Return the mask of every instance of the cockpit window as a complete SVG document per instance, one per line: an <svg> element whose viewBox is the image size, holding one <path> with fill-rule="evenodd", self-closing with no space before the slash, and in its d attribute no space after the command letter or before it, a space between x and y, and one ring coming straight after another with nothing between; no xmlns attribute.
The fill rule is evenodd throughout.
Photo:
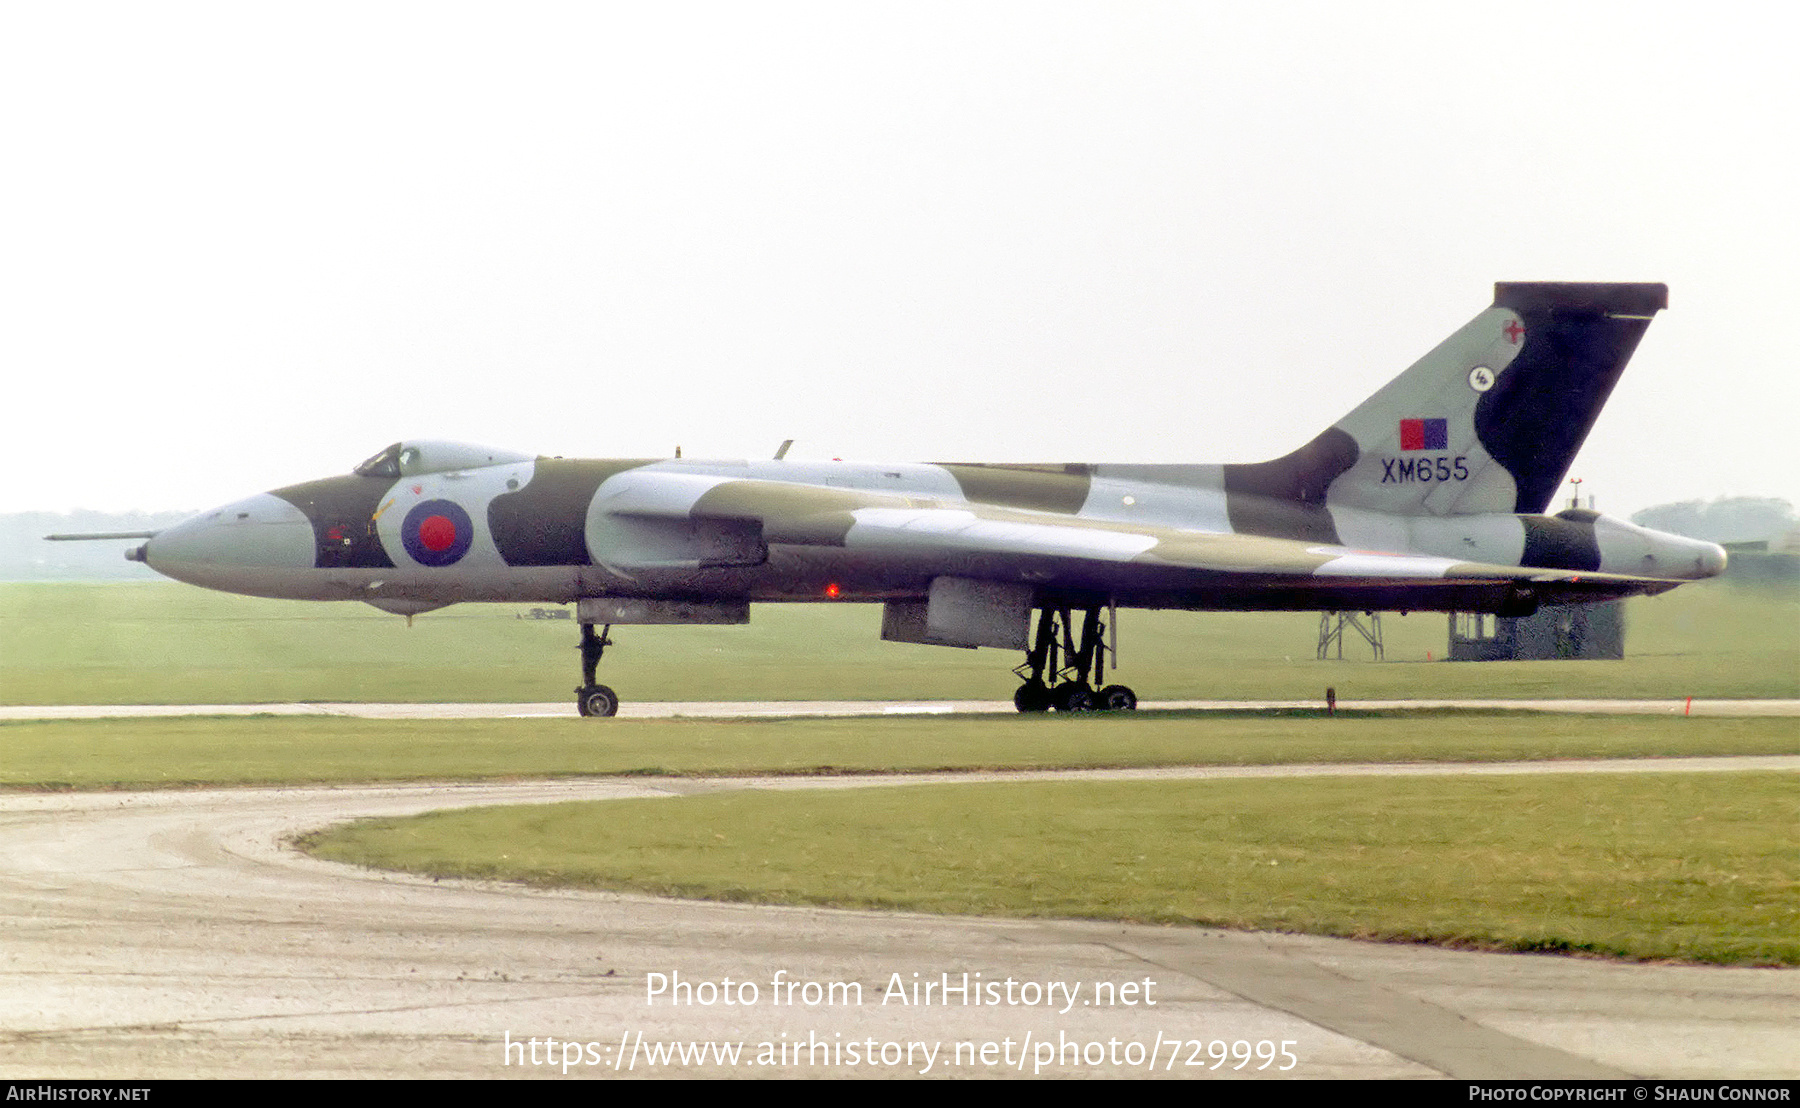
<svg viewBox="0 0 1800 1108"><path fill-rule="evenodd" d="M354 474L367 477L396 478L401 477L400 462L403 444L395 443L360 464L353 470Z"/></svg>
<svg viewBox="0 0 1800 1108"><path fill-rule="evenodd" d="M424 474L483 468L487 466L532 461L531 455L468 444L427 440L413 440L393 444L356 467L353 472L360 476L393 479Z"/></svg>

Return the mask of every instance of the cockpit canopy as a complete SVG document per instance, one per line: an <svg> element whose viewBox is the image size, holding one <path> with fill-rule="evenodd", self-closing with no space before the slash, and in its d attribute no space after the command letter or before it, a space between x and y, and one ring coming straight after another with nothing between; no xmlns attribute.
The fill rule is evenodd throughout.
<svg viewBox="0 0 1800 1108"><path fill-rule="evenodd" d="M532 461L532 455L471 444L431 440L410 440L394 443L356 467L353 472L360 476L394 479L419 475L478 468L494 465Z"/></svg>

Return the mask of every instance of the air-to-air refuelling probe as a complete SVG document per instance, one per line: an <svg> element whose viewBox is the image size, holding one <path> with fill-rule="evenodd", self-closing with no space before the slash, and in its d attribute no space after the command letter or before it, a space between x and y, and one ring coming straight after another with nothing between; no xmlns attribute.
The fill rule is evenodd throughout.
<svg viewBox="0 0 1800 1108"><path fill-rule="evenodd" d="M261 597L360 601L407 616L464 601L575 603L582 641L581 714L612 716L619 699L595 678L611 624L746 623L751 602L882 602L884 640L1023 651L1015 702L1020 711L1132 709L1136 694L1106 680L1107 634L1120 607L1202 610L1424 610L1528 614L1540 605L1657 593L1723 571L1723 549L1580 509L1545 514L1564 475L1667 291L1663 284L1499 283L1492 306L1347 415L1293 453L1258 464L861 464L840 461L567 460L439 441L397 442L344 475L298 484L203 513L159 532L104 537L148 539L126 555L182 582Z"/></svg>

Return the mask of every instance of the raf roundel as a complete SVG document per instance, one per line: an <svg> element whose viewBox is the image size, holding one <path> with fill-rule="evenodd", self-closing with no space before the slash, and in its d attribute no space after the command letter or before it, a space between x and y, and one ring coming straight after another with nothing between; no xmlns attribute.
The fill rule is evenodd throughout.
<svg viewBox="0 0 1800 1108"><path fill-rule="evenodd" d="M471 519L463 508L451 501L438 499L421 502L409 511L402 526L402 541L408 555L421 565L443 567L457 563L468 551L472 543L474 529Z"/></svg>

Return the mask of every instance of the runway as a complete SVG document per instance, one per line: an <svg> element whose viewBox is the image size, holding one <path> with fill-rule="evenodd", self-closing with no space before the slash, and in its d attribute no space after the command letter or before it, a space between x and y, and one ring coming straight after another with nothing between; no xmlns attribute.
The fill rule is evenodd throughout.
<svg viewBox="0 0 1800 1108"><path fill-rule="evenodd" d="M495 785L0 794L0 917L7 925L0 990L0 1072L9 1078L306 1077L564 1077L640 1076L828 1076L1539 1077L1799 1077L1800 972L1614 963L1553 957L1493 955L1293 936L1073 921L1008 921L700 903L378 874L312 860L283 845L294 833L346 819L482 804L674 795L703 789L895 786L894 777L706 781L638 778ZM1800 758L1447 766L1277 767L1140 771L1144 776L1329 773L1530 772L1800 768ZM920 1003L896 1001L918 985L939 986ZM667 1002L681 983L690 1003Z"/></svg>
<svg viewBox="0 0 1800 1108"><path fill-rule="evenodd" d="M210 715L297 715L384 719L475 719L569 717L575 715L574 703L381 703L315 702L212 705L86 705L0 706L0 720L78 719ZM1374 711L1455 709L1462 710L1682 716L1800 716L1800 699L1727 700L1723 699L1578 699L1466 700L1339 700L1339 709ZM928 714L1017 714L1011 701L779 701L745 702L623 702L617 718L762 718ZM1255 711L1324 708L1323 701L1253 701L1183 700L1141 702L1141 711Z"/></svg>

